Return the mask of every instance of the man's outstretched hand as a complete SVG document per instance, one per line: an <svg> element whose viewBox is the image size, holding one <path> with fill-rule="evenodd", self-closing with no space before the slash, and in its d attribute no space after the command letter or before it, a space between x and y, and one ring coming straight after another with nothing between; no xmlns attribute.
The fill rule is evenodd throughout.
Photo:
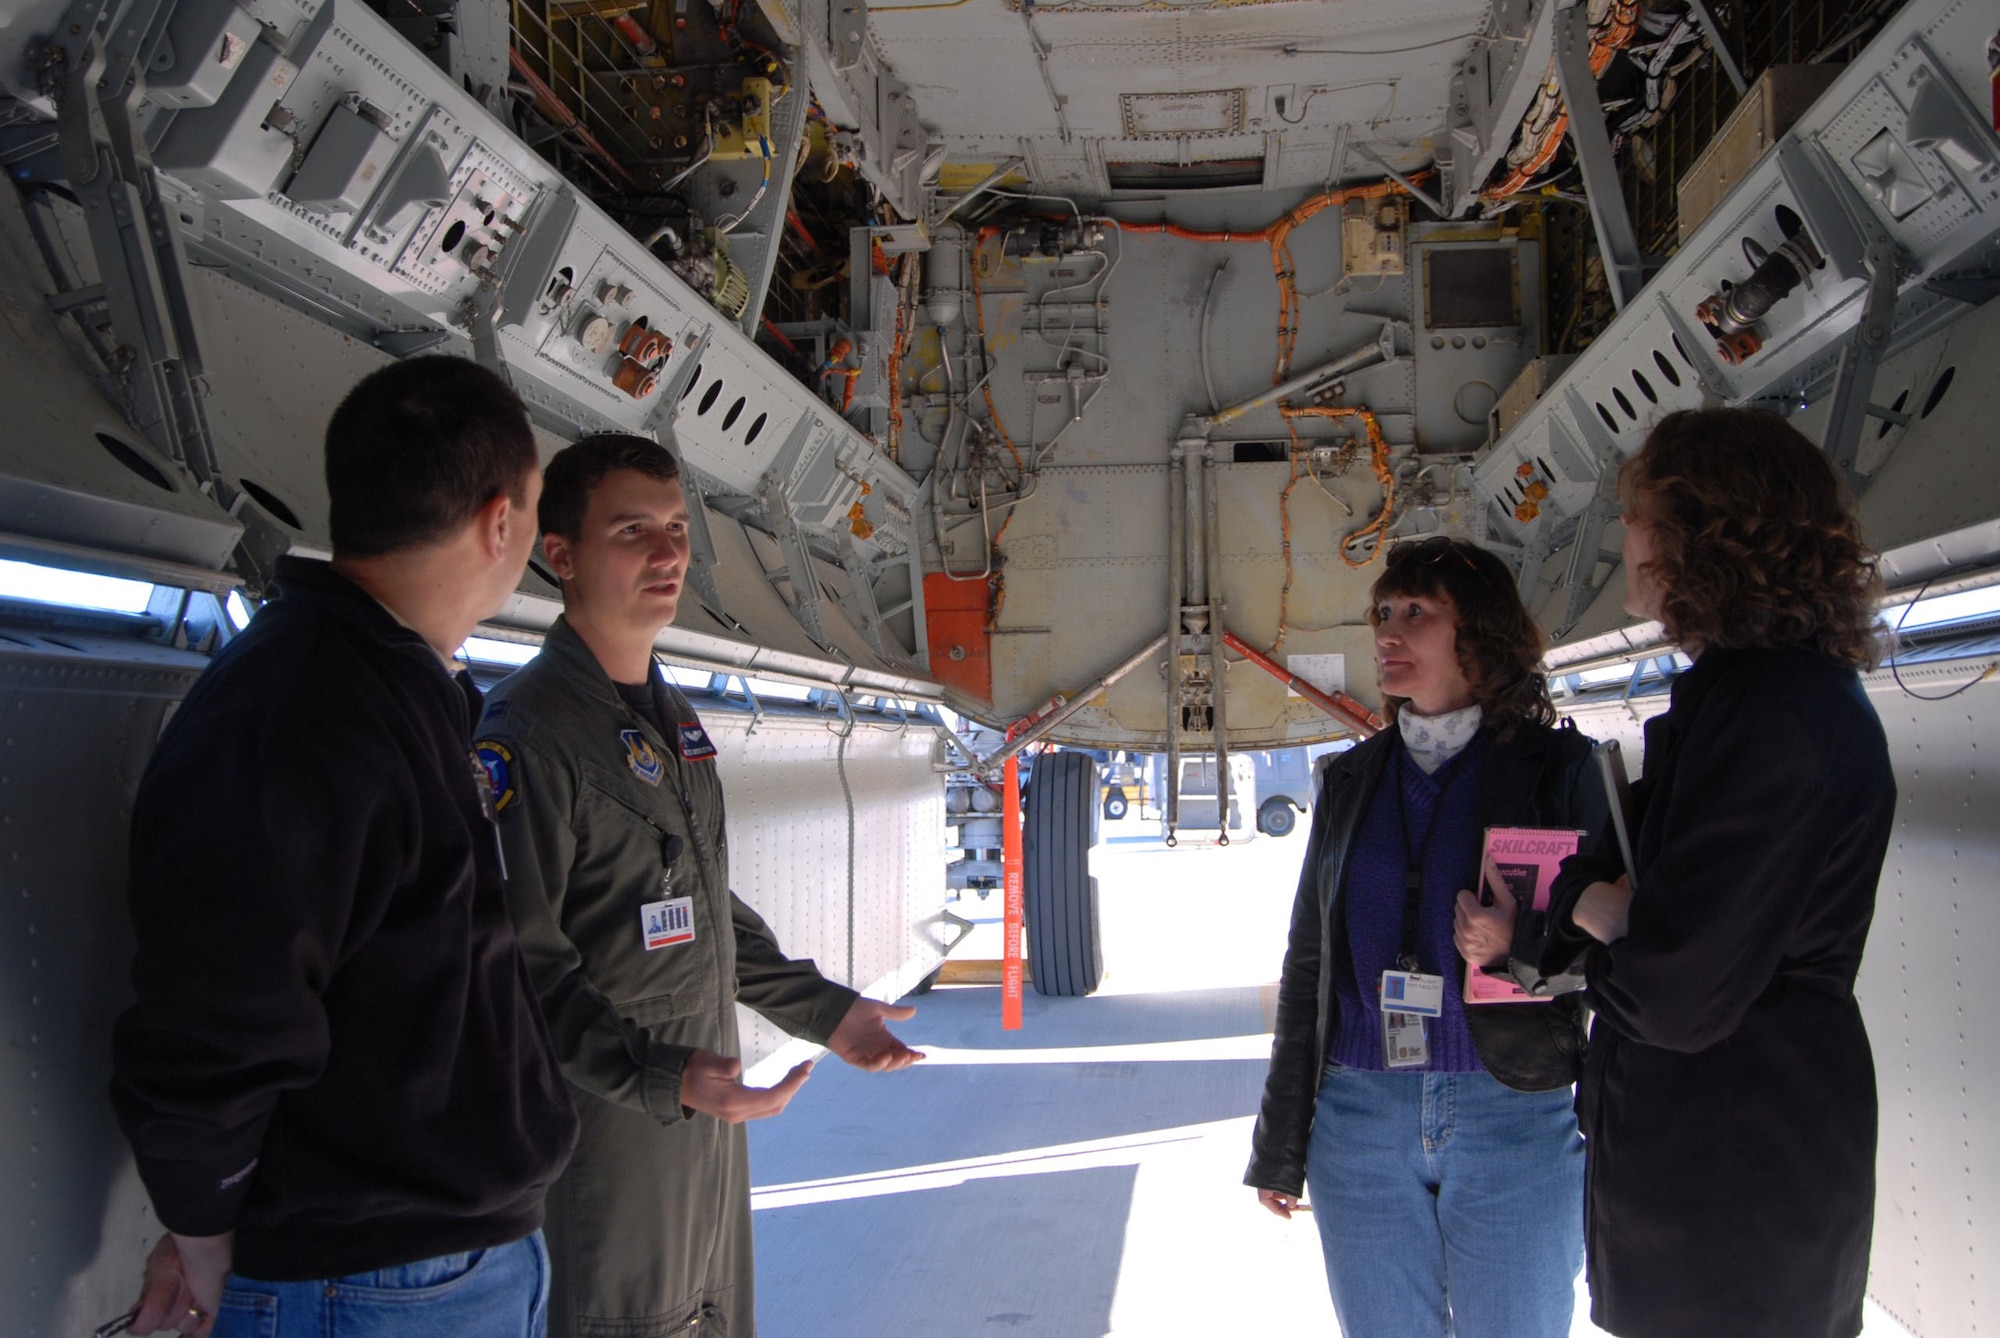
<svg viewBox="0 0 2000 1338"><path fill-rule="evenodd" d="M913 1006L887 1004L863 997L855 1000L828 1041L828 1048L849 1065L870 1072L888 1072L906 1067L924 1058L924 1054L910 1048L888 1030L887 1021L904 1021L914 1017L916 1010Z"/></svg>
<svg viewBox="0 0 2000 1338"><path fill-rule="evenodd" d="M682 1106L733 1124L771 1117L781 1113L809 1076L813 1066L810 1060L793 1067L782 1081L767 1089L747 1087L742 1082L742 1061L705 1049L696 1049L688 1059L682 1073L680 1098Z"/></svg>

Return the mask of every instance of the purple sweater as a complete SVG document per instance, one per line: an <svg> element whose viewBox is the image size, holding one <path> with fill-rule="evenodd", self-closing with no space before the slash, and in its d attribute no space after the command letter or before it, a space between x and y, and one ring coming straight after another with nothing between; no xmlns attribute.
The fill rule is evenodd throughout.
<svg viewBox="0 0 2000 1338"><path fill-rule="evenodd" d="M1437 823L1422 854L1423 870L1418 913L1417 954L1421 971L1445 976L1443 1017L1426 1022L1430 1059L1424 1070L1398 1071L1484 1072L1466 1025L1462 997L1464 967L1453 946L1453 908L1458 891L1476 886L1479 854L1478 804L1490 734L1483 729L1462 752L1429 777L1400 753L1390 761L1355 835L1344 896L1347 935L1352 971L1336 970L1336 989L1341 1019L1328 1053L1331 1062L1359 1070L1384 1071L1378 996L1382 972L1393 967L1401 946L1406 856L1403 826L1406 822L1411 847L1419 846L1436 810Z"/></svg>

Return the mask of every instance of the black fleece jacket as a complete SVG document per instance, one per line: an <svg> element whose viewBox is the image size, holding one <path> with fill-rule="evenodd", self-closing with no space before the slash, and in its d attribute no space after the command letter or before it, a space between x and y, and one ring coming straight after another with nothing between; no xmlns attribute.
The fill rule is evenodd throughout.
<svg viewBox="0 0 2000 1338"><path fill-rule="evenodd" d="M1336 973L1353 971L1344 904L1349 855L1359 826L1400 740L1386 731L1329 762L1314 807L1310 842L1305 852L1277 998L1273 1050L1245 1184L1295 1195L1303 1190L1316 1099L1340 1012L1335 993ZM1496 739L1487 757L1478 806L1478 826L1569 827L1595 835L1604 825L1608 810L1604 791L1590 764L1591 741L1573 729L1521 723L1506 741ZM1575 1082L1582 1059L1585 1035L1580 1000L1570 995L1546 1002L1491 1005L1466 1009L1468 1029L1481 1061L1493 1078L1518 1091L1548 1091ZM1467 851L1467 887L1477 879L1478 854ZM1452 988L1463 978L1461 962L1448 977Z"/></svg>
<svg viewBox="0 0 2000 1338"><path fill-rule="evenodd" d="M321 563L285 558L277 570L281 593L202 675L164 733L136 795L128 892L139 945L132 976L137 998L115 1027L113 1102L162 1223L191 1236L236 1229L235 1270L265 1280L314 1280L508 1243L540 1226L543 1198L576 1142L576 1118L505 910L496 840L482 803L470 735L479 693L371 597Z"/></svg>

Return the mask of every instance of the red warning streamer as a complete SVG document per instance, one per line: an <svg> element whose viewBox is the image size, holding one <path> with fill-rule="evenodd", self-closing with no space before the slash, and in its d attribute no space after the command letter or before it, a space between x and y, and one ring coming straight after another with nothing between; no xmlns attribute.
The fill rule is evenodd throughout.
<svg viewBox="0 0 2000 1338"><path fill-rule="evenodd" d="M1004 883L1002 999L1004 1030L1020 1030L1023 1024L1023 849L1018 758L1010 756L1005 763L1003 773L1003 857Z"/></svg>

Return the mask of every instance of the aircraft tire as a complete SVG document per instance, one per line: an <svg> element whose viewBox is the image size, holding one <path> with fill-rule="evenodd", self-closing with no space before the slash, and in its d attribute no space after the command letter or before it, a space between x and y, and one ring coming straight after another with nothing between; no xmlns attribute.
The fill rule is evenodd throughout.
<svg viewBox="0 0 2000 1338"><path fill-rule="evenodd" d="M1273 797L1261 806L1259 813L1258 829L1269 836L1282 837L1290 834L1296 826L1297 814L1288 800Z"/></svg>
<svg viewBox="0 0 2000 1338"><path fill-rule="evenodd" d="M1102 971L1097 881L1088 874L1088 851L1093 842L1097 777L1095 761L1085 753L1057 752L1039 757L1024 797L1024 903L1028 955L1035 991L1046 996L1073 997L1088 995L1098 987Z"/></svg>

